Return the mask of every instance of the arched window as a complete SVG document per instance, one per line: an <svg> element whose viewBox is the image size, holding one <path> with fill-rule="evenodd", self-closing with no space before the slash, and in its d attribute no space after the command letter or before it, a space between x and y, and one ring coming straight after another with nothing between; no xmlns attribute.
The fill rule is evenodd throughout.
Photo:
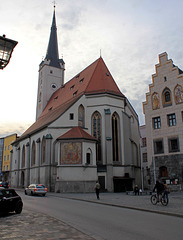
<svg viewBox="0 0 183 240"><path fill-rule="evenodd" d="M101 161L102 160L101 151L102 151L101 146L101 117L100 113L96 111L93 115L92 118L92 135L96 138L97 138L98 141L97 146L97 161Z"/></svg>
<svg viewBox="0 0 183 240"><path fill-rule="evenodd" d="M36 146L34 141L33 140L32 149L32 156L31 154L32 158L32 165L35 165L36 151Z"/></svg>
<svg viewBox="0 0 183 240"><path fill-rule="evenodd" d="M172 105L172 101L171 92L169 88L165 88L162 93L162 101L163 107L171 106Z"/></svg>
<svg viewBox="0 0 183 240"><path fill-rule="evenodd" d="M23 145L22 152L22 168L25 168L25 145Z"/></svg>
<svg viewBox="0 0 183 240"><path fill-rule="evenodd" d="M46 140L47 139L43 138L42 143L42 149L41 154L42 152L41 156L42 156L41 160L43 160L40 162L45 163L45 152L46 148L45 150L46 146Z"/></svg>
<svg viewBox="0 0 183 240"><path fill-rule="evenodd" d="M78 109L78 126L83 127L85 126L84 118L85 116L84 112L84 108L83 105L80 105Z"/></svg>
<svg viewBox="0 0 183 240"><path fill-rule="evenodd" d="M112 138L113 154L113 161L119 161L119 118L117 114L118 113L114 113L112 116Z"/></svg>
<svg viewBox="0 0 183 240"><path fill-rule="evenodd" d="M90 148L88 148L86 154L86 164L91 164L92 162L92 152Z"/></svg>

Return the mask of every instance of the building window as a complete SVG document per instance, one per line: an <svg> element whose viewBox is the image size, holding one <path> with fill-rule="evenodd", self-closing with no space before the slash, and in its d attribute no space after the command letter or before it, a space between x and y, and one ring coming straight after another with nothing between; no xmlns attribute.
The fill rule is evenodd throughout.
<svg viewBox="0 0 183 240"><path fill-rule="evenodd" d="M174 114L169 114L168 116L167 114L168 122L168 126L172 127L170 126L176 126L176 115Z"/></svg>
<svg viewBox="0 0 183 240"><path fill-rule="evenodd" d="M147 153L143 153L142 158L143 156L143 162L147 162Z"/></svg>
<svg viewBox="0 0 183 240"><path fill-rule="evenodd" d="M86 153L86 163L89 164L90 164L90 153Z"/></svg>
<svg viewBox="0 0 183 240"><path fill-rule="evenodd" d="M101 145L101 116L99 112L95 112L92 117L92 135L98 140L97 147L97 161L101 161L102 160L101 155L101 150L102 152Z"/></svg>
<svg viewBox="0 0 183 240"><path fill-rule="evenodd" d="M114 113L112 116L112 138L113 154L113 161L119 161L119 119L117 113Z"/></svg>
<svg viewBox="0 0 183 240"><path fill-rule="evenodd" d="M4 156L4 161L6 161L6 156Z"/></svg>
<svg viewBox="0 0 183 240"><path fill-rule="evenodd" d="M85 123L84 125L84 118L85 114L84 113L84 109L83 105L80 105L78 109L78 126L83 127L84 127Z"/></svg>
<svg viewBox="0 0 183 240"><path fill-rule="evenodd" d="M157 140L154 140L154 154L159 154L164 153L163 144L163 140L161 139Z"/></svg>
<svg viewBox="0 0 183 240"><path fill-rule="evenodd" d="M36 149L35 142L33 142L32 147L32 165L35 165L36 153Z"/></svg>
<svg viewBox="0 0 183 240"><path fill-rule="evenodd" d="M162 99L163 107L171 106L172 104L171 92L170 89L166 88L165 88L162 94Z"/></svg>
<svg viewBox="0 0 183 240"><path fill-rule="evenodd" d="M45 138L43 138L42 145L42 163L45 163L46 158L45 160L46 153L45 155L46 151L46 142Z"/></svg>
<svg viewBox="0 0 183 240"><path fill-rule="evenodd" d="M164 81L167 81L167 77L165 75L164 77Z"/></svg>
<svg viewBox="0 0 183 240"><path fill-rule="evenodd" d="M172 139L168 139L169 151L170 152L179 152L180 151L179 148L179 139L177 138L170 138Z"/></svg>
<svg viewBox="0 0 183 240"><path fill-rule="evenodd" d="M153 128L156 129L160 129L161 127L161 121L160 117L157 117L153 118Z"/></svg>
<svg viewBox="0 0 183 240"><path fill-rule="evenodd" d="M7 160L9 160L9 155L7 155Z"/></svg>
<svg viewBox="0 0 183 240"><path fill-rule="evenodd" d="M23 146L22 153L22 168L26 167L25 166L25 146Z"/></svg>
<svg viewBox="0 0 183 240"><path fill-rule="evenodd" d="M142 137L142 147L146 147L147 145L145 136L143 139Z"/></svg>
<svg viewBox="0 0 183 240"><path fill-rule="evenodd" d="M70 113L70 120L73 120L74 118L74 113Z"/></svg>

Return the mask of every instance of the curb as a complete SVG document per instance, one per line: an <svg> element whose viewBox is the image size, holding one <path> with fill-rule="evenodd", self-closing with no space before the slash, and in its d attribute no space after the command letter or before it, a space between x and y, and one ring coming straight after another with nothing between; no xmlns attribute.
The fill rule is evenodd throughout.
<svg viewBox="0 0 183 240"><path fill-rule="evenodd" d="M148 209L135 207L129 206L121 205L110 203L97 201L85 199L70 197L59 196L59 195L57 196L50 193L47 194L50 196L52 196L60 198L69 199L79 201L87 202L103 205L116 207L120 208L124 208L138 211L148 212L158 214L164 215L177 217L182 218L183 218L183 214L174 213L168 212L159 211Z"/></svg>

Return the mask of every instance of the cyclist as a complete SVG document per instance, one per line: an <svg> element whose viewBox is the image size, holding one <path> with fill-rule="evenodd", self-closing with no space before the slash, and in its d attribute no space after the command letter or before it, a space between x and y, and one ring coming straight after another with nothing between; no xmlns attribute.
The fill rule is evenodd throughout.
<svg viewBox="0 0 183 240"><path fill-rule="evenodd" d="M159 203L159 195L164 192L165 188L164 185L157 180L155 185L153 189L153 191L154 193L156 189L157 193L157 199Z"/></svg>

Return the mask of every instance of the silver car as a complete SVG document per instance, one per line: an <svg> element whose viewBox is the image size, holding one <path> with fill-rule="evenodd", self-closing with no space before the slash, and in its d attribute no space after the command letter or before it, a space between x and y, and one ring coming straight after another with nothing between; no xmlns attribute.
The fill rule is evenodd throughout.
<svg viewBox="0 0 183 240"><path fill-rule="evenodd" d="M32 184L28 186L25 190L25 195L29 194L33 196L34 195L40 195L45 196L47 192L47 188L42 184Z"/></svg>

